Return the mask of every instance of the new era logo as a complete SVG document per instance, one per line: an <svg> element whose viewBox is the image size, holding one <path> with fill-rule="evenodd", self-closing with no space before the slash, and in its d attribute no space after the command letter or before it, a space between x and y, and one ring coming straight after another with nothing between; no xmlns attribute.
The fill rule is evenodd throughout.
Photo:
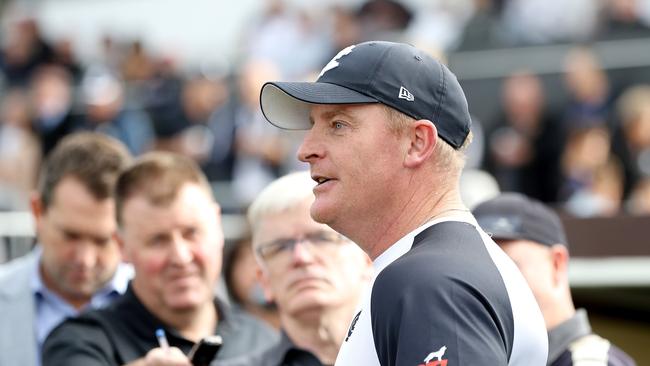
<svg viewBox="0 0 650 366"><path fill-rule="evenodd" d="M401 86L398 97L401 99L404 99L408 101L412 102L414 101L414 97L407 89L402 86Z"/></svg>

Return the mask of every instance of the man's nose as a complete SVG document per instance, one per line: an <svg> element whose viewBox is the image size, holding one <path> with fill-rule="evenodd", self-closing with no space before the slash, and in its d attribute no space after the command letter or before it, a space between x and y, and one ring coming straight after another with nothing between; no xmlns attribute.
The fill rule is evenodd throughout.
<svg viewBox="0 0 650 366"><path fill-rule="evenodd" d="M176 236L171 244L170 253L171 256L170 261L177 264L185 264L191 262L193 257L192 250L187 242L182 238Z"/></svg>
<svg viewBox="0 0 650 366"><path fill-rule="evenodd" d="M296 265L309 263L313 262L314 258L313 248L304 241L297 241L294 245L292 251L292 262Z"/></svg>
<svg viewBox="0 0 650 366"><path fill-rule="evenodd" d="M315 128L313 128L307 131L299 148L297 154L297 158L301 161L307 163L312 163L316 159L323 156L323 152L317 147L321 145L317 143L316 137Z"/></svg>
<svg viewBox="0 0 650 366"><path fill-rule="evenodd" d="M94 266L97 261L97 251L89 240L85 240L75 247L73 256L73 260L77 265L81 265L85 268L90 268Z"/></svg>

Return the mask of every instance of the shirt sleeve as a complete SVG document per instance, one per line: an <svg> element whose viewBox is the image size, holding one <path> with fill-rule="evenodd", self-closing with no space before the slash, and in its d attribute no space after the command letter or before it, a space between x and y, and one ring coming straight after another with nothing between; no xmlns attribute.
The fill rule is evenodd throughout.
<svg viewBox="0 0 650 366"><path fill-rule="evenodd" d="M116 366L113 354L113 348L107 335L98 324L80 319L68 319L52 331L43 345L42 360L42 366L57 366L61 365L72 366Z"/></svg>
<svg viewBox="0 0 650 366"><path fill-rule="evenodd" d="M479 287L465 280L462 275L463 271L443 265L432 269L433 264L415 260L386 268L376 279L371 298L371 322L376 352L382 366L410 365L417 366L476 365L508 365L509 349L507 345L508 332L513 332L500 317L499 313L510 306L504 303L494 306L494 299L488 300Z"/></svg>

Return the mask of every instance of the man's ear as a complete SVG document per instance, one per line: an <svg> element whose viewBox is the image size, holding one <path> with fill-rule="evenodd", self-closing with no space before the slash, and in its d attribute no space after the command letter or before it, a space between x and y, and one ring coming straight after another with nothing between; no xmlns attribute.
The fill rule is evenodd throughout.
<svg viewBox="0 0 650 366"><path fill-rule="evenodd" d="M438 139L437 130L434 124L428 120L419 120L412 123L409 130L410 145L406 155L404 163L406 167L411 168L417 167L426 162L432 155Z"/></svg>
<svg viewBox="0 0 650 366"><path fill-rule="evenodd" d="M275 301L273 293L271 289L270 282L268 275L262 267L264 265L258 263L256 271L257 278L262 287L266 301L269 303Z"/></svg>
<svg viewBox="0 0 650 366"><path fill-rule="evenodd" d="M569 255L568 250L565 245L560 244L556 244L550 247L551 258L553 270L553 284L556 286L564 282L568 281L568 273Z"/></svg>
<svg viewBox="0 0 650 366"><path fill-rule="evenodd" d="M122 258L122 261L126 263L132 263L132 259L125 246L124 238L123 237L124 235L122 230L118 228L118 230L113 234L116 241L120 250Z"/></svg>
<svg viewBox="0 0 650 366"><path fill-rule="evenodd" d="M42 221L42 217L45 209L40 195L38 192L32 192L30 195L30 206L37 232L39 231L39 227Z"/></svg>

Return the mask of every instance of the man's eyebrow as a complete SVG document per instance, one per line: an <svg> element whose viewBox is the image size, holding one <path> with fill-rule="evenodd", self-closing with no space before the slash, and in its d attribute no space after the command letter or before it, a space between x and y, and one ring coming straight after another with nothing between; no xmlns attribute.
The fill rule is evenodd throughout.
<svg viewBox="0 0 650 366"><path fill-rule="evenodd" d="M334 117L341 116L345 117L350 121L352 121L356 119L342 107L343 108L338 108L334 110L326 111L320 113L319 115L322 119L329 120L333 119ZM315 122L314 121L313 115L310 114L309 119L312 126Z"/></svg>

